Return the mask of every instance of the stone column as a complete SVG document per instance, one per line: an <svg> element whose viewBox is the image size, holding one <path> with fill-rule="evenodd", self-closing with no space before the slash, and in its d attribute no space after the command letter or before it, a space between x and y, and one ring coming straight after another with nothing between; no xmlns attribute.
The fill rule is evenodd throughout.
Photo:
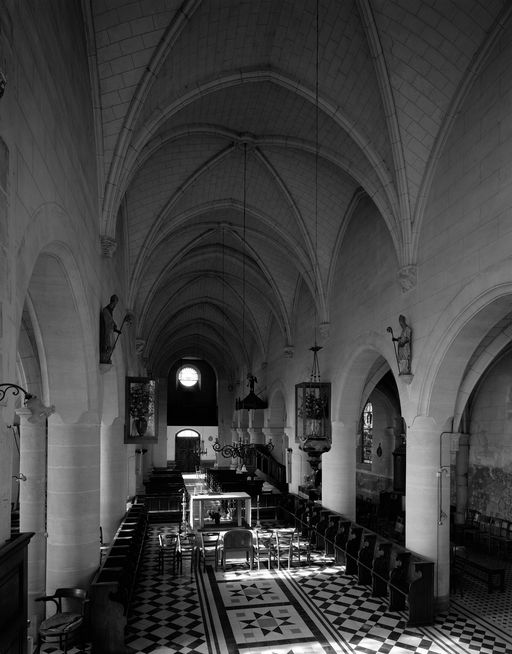
<svg viewBox="0 0 512 654"><path fill-rule="evenodd" d="M264 427L262 431L264 438L262 442L264 444L268 443L271 439L275 449L271 453L276 460L284 465L286 458L286 450L288 447L288 437L282 427Z"/></svg>
<svg viewBox="0 0 512 654"><path fill-rule="evenodd" d="M450 434L442 434L434 419L427 417L417 417L407 432L406 515L406 547L436 562L435 585L436 606L438 610L445 610L449 604L449 551L450 523L449 519L450 467Z"/></svg>
<svg viewBox="0 0 512 654"><path fill-rule="evenodd" d="M289 488L290 492L298 492L299 485L303 484L304 475L309 474L310 472L310 466L307 461L306 456L299 448L299 444L295 442L295 427L285 427L284 431L288 438L288 443L292 444L291 465L291 479L289 482Z"/></svg>
<svg viewBox="0 0 512 654"><path fill-rule="evenodd" d="M48 539L47 562L47 591L51 593L59 586L86 586L99 563L100 474L100 428L98 415L85 412L77 423L64 423L58 415L51 418L48 430L48 488L47 523Z"/></svg>
<svg viewBox="0 0 512 654"><path fill-rule="evenodd" d="M34 598L45 594L46 570L46 470L47 440L46 431L47 417L54 411L54 407L45 407L38 398L34 397L27 401L27 407L19 408L16 412L20 419L20 475L24 475L24 480L20 482L20 532L35 532L28 546L28 614L30 622L30 635L35 638L41 621L44 617L45 609L42 603L35 603Z"/></svg>
<svg viewBox="0 0 512 654"><path fill-rule="evenodd" d="M120 419L116 419L112 425L101 424L101 469L100 492L100 524L102 528L104 541L110 542L115 533L126 510L126 500L128 493L128 486L126 456L126 445L124 445L124 424Z"/></svg>
<svg viewBox="0 0 512 654"><path fill-rule="evenodd" d="M148 471L153 464L156 467L167 467L167 380L159 377L157 385L157 406L158 404L156 431L159 440L151 446L151 457L148 453L145 458L145 465Z"/></svg>
<svg viewBox="0 0 512 654"><path fill-rule="evenodd" d="M145 459L148 454L148 447L142 444L138 444L135 449L135 460L136 494L142 494L146 491L143 483L144 479L145 469Z"/></svg>
<svg viewBox="0 0 512 654"><path fill-rule="evenodd" d="M263 432L264 418L264 411L259 409L257 410L252 410L248 411L248 430L250 441L251 443L260 444L265 444L265 436Z"/></svg>
<svg viewBox="0 0 512 654"><path fill-rule="evenodd" d="M132 498L136 493L137 482L136 477L137 454L135 452L136 447L133 443L126 446L126 459L127 481L127 498Z"/></svg>
<svg viewBox="0 0 512 654"><path fill-rule="evenodd" d="M322 504L327 508L340 513L350 519L354 520L356 511L356 428L348 426L341 422L332 422L332 449L321 456L322 479Z"/></svg>
<svg viewBox="0 0 512 654"><path fill-rule="evenodd" d="M13 437L12 430L6 427L4 419L0 420L0 546L11 537L11 513L12 477ZM9 424L13 419L9 418ZM3 407L0 407L1 412Z"/></svg>
<svg viewBox="0 0 512 654"><path fill-rule="evenodd" d="M462 525L465 523L468 500L468 482L469 460L469 442L470 438L469 434L464 434L460 433L458 441L458 450L456 453L456 503L455 524Z"/></svg>

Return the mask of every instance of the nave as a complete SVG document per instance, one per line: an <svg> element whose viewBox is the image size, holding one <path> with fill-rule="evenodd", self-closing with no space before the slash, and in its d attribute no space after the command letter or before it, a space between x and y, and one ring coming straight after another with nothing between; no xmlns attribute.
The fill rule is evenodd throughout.
<svg viewBox="0 0 512 654"><path fill-rule="evenodd" d="M508 565L505 592L488 594L483 583L465 577L462 592L452 596L450 612L438 615L434 626L408 628L404 614L387 612L385 601L371 597L369 589L358 585L354 578L344 576L343 568L318 552L313 552L311 565L294 566L291 570L248 570L246 563L228 562L225 572L195 565L192 571L188 562L173 575L170 565L160 571L158 561L158 533L170 530L169 524L149 525L144 550L144 559L131 607L126 639L127 653L135 654L333 654L354 652L358 654L419 652L423 654L460 654L469 652L512 654L512 617L510 613L512 594L512 565ZM57 648L46 645L42 651L60 654ZM69 654L79 651L74 647Z"/></svg>
<svg viewBox="0 0 512 654"><path fill-rule="evenodd" d="M174 578L168 569L162 574L158 571L156 534L164 525L150 526L142 573L136 593L126 642L136 654L330 654L354 652L358 654L419 652L425 654L476 652L512 654L512 619L510 615L512 566L508 570L505 594L495 593L488 597L484 584L465 579L463 598L454 598L450 612L438 616L433 627L407 628L404 615L386 612L386 602L371 597L369 589L358 585L355 579L343 576L341 568L319 553L313 553L311 566L294 567L291 571L248 570L246 565L229 565L225 572L208 567L205 574L198 567L191 578L188 566Z"/></svg>

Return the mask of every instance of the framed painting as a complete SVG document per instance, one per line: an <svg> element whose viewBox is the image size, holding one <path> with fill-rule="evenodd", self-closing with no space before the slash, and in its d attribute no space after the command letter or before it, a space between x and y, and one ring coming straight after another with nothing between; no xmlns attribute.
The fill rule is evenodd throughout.
<svg viewBox="0 0 512 654"><path fill-rule="evenodd" d="M157 442L158 438L157 433L157 412L156 389L156 381L146 377L126 377L125 394L126 401L125 436L124 443L146 443Z"/></svg>

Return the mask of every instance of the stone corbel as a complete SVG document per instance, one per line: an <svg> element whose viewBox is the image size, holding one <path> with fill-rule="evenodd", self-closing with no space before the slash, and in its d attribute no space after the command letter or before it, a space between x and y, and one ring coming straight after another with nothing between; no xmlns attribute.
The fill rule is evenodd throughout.
<svg viewBox="0 0 512 654"><path fill-rule="evenodd" d="M330 323L328 322L321 322L319 326L319 330L320 336L323 342L324 342L329 338L330 332Z"/></svg>
<svg viewBox="0 0 512 654"><path fill-rule="evenodd" d="M416 287L417 281L417 265L407 265L399 269L397 276L401 287L402 293L406 293Z"/></svg>
<svg viewBox="0 0 512 654"><path fill-rule="evenodd" d="M284 358L292 359L294 356L294 346L288 345L284 348L283 352Z"/></svg>
<svg viewBox="0 0 512 654"><path fill-rule="evenodd" d="M26 405L27 409L31 412L31 416L28 418L28 422L34 423L38 423L44 421L51 415L55 412L55 405L48 406L50 407L45 406L37 396L33 396L26 401Z"/></svg>
<svg viewBox="0 0 512 654"><path fill-rule="evenodd" d="M105 235L100 235L100 240L101 250L103 257L108 258L112 258L116 250L117 246L117 241L113 238L109 236Z"/></svg>

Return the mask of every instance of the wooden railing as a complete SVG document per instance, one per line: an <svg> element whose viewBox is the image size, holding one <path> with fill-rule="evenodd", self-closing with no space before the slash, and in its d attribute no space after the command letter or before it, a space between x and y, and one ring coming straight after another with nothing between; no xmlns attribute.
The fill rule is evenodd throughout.
<svg viewBox="0 0 512 654"><path fill-rule="evenodd" d="M280 490L285 491L287 490L286 477L286 467L275 459L272 455L267 452L263 446L256 445L256 468L261 472L263 477L270 483Z"/></svg>

